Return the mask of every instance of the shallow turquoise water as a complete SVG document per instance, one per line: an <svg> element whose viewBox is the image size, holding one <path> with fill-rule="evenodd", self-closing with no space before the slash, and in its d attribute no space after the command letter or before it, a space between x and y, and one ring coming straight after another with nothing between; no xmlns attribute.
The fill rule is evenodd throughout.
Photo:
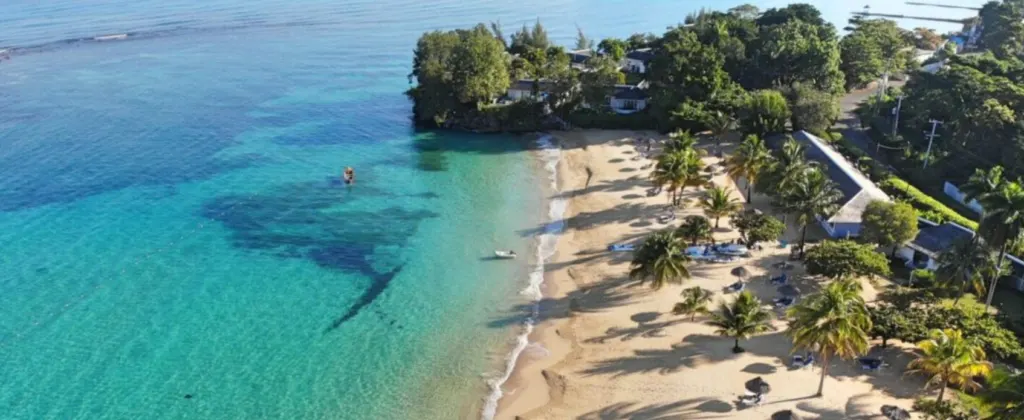
<svg viewBox="0 0 1024 420"><path fill-rule="evenodd" d="M490 380L499 377L519 323L539 228L548 221L547 174L526 150L531 143L510 137L415 132L409 125L410 105L403 95L415 38L424 31L499 19L510 29L541 15L555 39L569 43L579 23L592 37L623 36L639 30L658 31L699 6L727 7L736 3L652 1L637 9L629 1L483 2L469 6L459 2L226 0L138 0L10 1L0 3L0 45L31 48L0 64L0 361L0 419L113 419L202 418L447 419L477 417ZM513 248L532 258L498 262L484 259L494 248ZM98 43L60 41L133 31L128 41ZM350 189L331 182L347 164L357 169L358 183Z"/></svg>

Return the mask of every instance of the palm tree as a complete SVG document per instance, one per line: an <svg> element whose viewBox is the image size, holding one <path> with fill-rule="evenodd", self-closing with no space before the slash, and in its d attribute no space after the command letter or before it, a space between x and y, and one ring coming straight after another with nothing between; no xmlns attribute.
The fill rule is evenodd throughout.
<svg viewBox="0 0 1024 420"><path fill-rule="evenodd" d="M1008 182L1004 181L996 191L988 193L981 197L980 201L985 210L982 221L979 227L980 234L984 236L987 242L1000 248L997 267L990 280L986 302L986 311L990 305L993 299L998 280L1002 275L1002 270L998 269L1003 266L1008 248L1018 241L1024 230L1024 190L1019 181Z"/></svg>
<svg viewBox="0 0 1024 420"><path fill-rule="evenodd" d="M1024 374L1012 374L1006 369L994 370L989 379L989 390L982 395L983 399L993 408L990 420L1018 420L1024 418Z"/></svg>
<svg viewBox="0 0 1024 420"><path fill-rule="evenodd" d="M930 376L926 385L938 384L941 388L936 401L941 403L947 383L964 389L973 390L980 388L980 384L974 381L975 377L988 375L991 371L992 365L985 361L984 350L972 341L964 338L961 331L952 329L939 330L935 329L930 332L929 339L921 341L917 345L922 354L916 359L910 362L907 373L922 373Z"/></svg>
<svg viewBox="0 0 1024 420"><path fill-rule="evenodd" d="M742 210L742 206L739 201L730 196L730 189L716 186L707 190L706 195L699 204L703 209L706 216L715 220L715 228L719 228L719 222L721 217L730 215Z"/></svg>
<svg viewBox="0 0 1024 420"><path fill-rule="evenodd" d="M753 335L769 331L773 329L770 323L773 314L763 307L761 301L748 291L742 291L730 305L721 301L718 311L710 313L712 319L706 323L717 328L716 333L722 336L733 337L735 341L733 352L738 353L745 351L739 344L739 339L746 339Z"/></svg>
<svg viewBox="0 0 1024 420"><path fill-rule="evenodd" d="M781 203L783 208L789 212L796 213L797 221L801 226L800 252L801 258L804 254L807 229L808 225L819 218L823 218L832 214L838 209L838 203L842 198L842 194L837 185L819 170L815 168L806 171L802 177L791 184Z"/></svg>
<svg viewBox="0 0 1024 420"><path fill-rule="evenodd" d="M807 161L804 154L804 147L789 137L772 156L771 163L757 180L756 188L772 196L780 196L787 192L791 185L803 177L812 164Z"/></svg>
<svg viewBox="0 0 1024 420"><path fill-rule="evenodd" d="M660 155L651 177L653 182L660 187L667 185L671 193L672 205L678 205L682 190L689 186L698 186L706 184L706 180L701 172L703 168L703 162L697 152L692 149L683 149Z"/></svg>
<svg viewBox="0 0 1024 420"><path fill-rule="evenodd" d="M790 318L787 335L792 338L795 348L817 349L821 358L822 370L817 396L823 396L824 380L827 374L829 357L836 356L845 359L855 357L867 351L869 336L872 326L871 319L862 297L860 283L852 280L833 281L820 293L809 298L789 309L787 313Z"/></svg>
<svg viewBox="0 0 1024 420"><path fill-rule="evenodd" d="M755 135L748 135L732 155L727 158L725 163L727 172L732 178L742 178L746 180L746 201L750 204L752 197L752 187L762 172L766 170L772 163L772 157L762 139Z"/></svg>
<svg viewBox="0 0 1024 420"><path fill-rule="evenodd" d="M710 302L712 297L712 291L696 286L690 288L684 289L682 293L683 301L676 304L673 308L673 313L680 315L690 314L692 322L696 315L709 312L707 306Z"/></svg>
<svg viewBox="0 0 1024 420"><path fill-rule="evenodd" d="M708 127L715 139L715 145L716 149L720 148L720 145L725 136L734 129L737 121L734 115L721 110L716 110L705 113L702 121L704 125Z"/></svg>
<svg viewBox="0 0 1024 420"><path fill-rule="evenodd" d="M713 237L710 223L707 218L697 215L692 215L685 218L675 232L676 237L691 241L691 245L696 246L699 241L709 239L713 241Z"/></svg>
<svg viewBox="0 0 1024 420"><path fill-rule="evenodd" d="M697 140L695 136L690 131L682 130L678 130L669 134L670 140L666 145L665 149L665 153L669 153L677 151L692 150L696 150Z"/></svg>
<svg viewBox="0 0 1024 420"><path fill-rule="evenodd" d="M938 256L938 266L936 271L937 279L948 287L955 287L959 289L954 304L963 296L968 285L973 286L974 290L980 295L984 287L980 271L984 269L985 264L991 253L986 249L983 243L973 240L961 240L953 243L953 245Z"/></svg>
<svg viewBox="0 0 1024 420"><path fill-rule="evenodd" d="M683 280L690 277L686 264L689 259L681 252L678 239L671 230L667 230L649 235L643 243L634 253L629 274L630 278L643 282L650 279L652 288L657 290L670 283L675 284L682 284Z"/></svg>

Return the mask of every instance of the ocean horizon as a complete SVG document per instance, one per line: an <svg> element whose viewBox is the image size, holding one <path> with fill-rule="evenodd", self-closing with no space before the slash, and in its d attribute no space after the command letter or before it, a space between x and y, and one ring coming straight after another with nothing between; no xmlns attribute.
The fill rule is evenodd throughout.
<svg viewBox="0 0 1024 420"><path fill-rule="evenodd" d="M526 347L534 301L543 296L543 266L561 229L563 204L555 198L557 147L545 136L480 135L414 129L406 91L415 41L422 32L500 20L507 34L540 18L556 43L570 46L579 28L593 39L664 30L700 7L727 8L746 2L652 0L639 7L624 0L423 3L406 1L164 0L13 0L0 4L0 47L11 55L0 63L0 299L0 419L272 418L319 419L491 418L517 353ZM853 7L813 2L838 26ZM514 249L523 257L509 262L491 259L494 249ZM344 167L356 169L356 183L348 187L338 180ZM756 2L761 8L785 6L785 1Z"/></svg>

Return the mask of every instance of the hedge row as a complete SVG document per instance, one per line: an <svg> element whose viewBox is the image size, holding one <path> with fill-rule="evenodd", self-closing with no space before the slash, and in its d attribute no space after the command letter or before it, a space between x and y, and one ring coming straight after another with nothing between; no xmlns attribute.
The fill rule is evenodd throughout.
<svg viewBox="0 0 1024 420"><path fill-rule="evenodd" d="M921 217L940 223L953 222L976 231L979 223L965 217L901 179L892 176L878 183L881 189L894 198L910 203L914 207L919 210Z"/></svg>

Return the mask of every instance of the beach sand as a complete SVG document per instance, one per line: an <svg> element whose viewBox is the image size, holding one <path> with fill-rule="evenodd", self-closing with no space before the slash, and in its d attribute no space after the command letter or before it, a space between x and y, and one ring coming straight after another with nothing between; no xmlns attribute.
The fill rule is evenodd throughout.
<svg viewBox="0 0 1024 420"><path fill-rule="evenodd" d="M766 276L780 273L771 265L787 259L789 250L770 243L749 258L721 264L693 263L690 267L691 277L684 286L673 285L657 291L627 279L631 253L609 253L605 248L612 243L637 243L653 232L679 223L660 224L656 217L666 211L667 194L647 197L651 159L640 158L632 140L638 137L659 137L656 133L606 130L557 133L563 153L559 168L560 194L569 199L565 233L560 237L556 254L548 264L538 324L513 376L505 385L497 419L678 419L695 418L766 419L780 410L793 410L806 418L879 418L882 404L893 404L909 409L922 389L922 380L901 374L912 356L907 346L873 347L871 355L881 355L891 366L879 372L866 373L852 360L831 360L823 398L814 397L820 379L820 365L800 370L790 369L791 343L784 335L785 321L775 320L777 330L740 342L747 352L732 354L733 339L716 335L699 315L695 321L670 313L683 288L697 285L715 292L713 307L725 297L722 288L738 279L729 272L740 265L749 269L748 288L767 303L779 293L767 283ZM744 382L761 376L772 388L762 406L742 408L736 404L737 396L744 393ZM799 264L788 272L805 295L820 289L820 279L805 278ZM719 243L739 238L724 218L714 236ZM691 189L684 194L690 202L677 215L701 214L694 202L701 192ZM736 184L718 168L712 182L730 187L741 200ZM765 209L767 199L755 194L754 206ZM865 280L865 296L872 301L875 289ZM799 234L792 225L785 237L793 243ZM714 165L720 161L709 153L706 162Z"/></svg>

